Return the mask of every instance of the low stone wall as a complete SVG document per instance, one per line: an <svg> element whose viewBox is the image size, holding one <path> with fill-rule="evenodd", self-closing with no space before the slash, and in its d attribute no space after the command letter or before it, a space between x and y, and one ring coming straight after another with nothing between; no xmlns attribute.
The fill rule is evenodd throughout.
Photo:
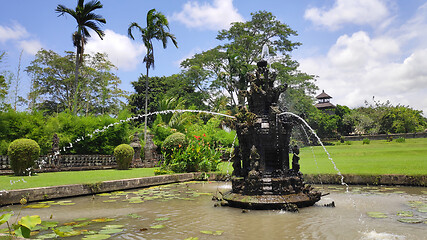
<svg viewBox="0 0 427 240"><path fill-rule="evenodd" d="M345 183L353 185L393 185L416 186L427 187L427 176L425 175L412 176L404 175L361 175L347 174L343 174L344 180ZM321 184L319 183L328 184L341 184L341 177L336 174L305 174L304 179L306 183Z"/></svg>
<svg viewBox="0 0 427 240"><path fill-rule="evenodd" d="M400 137L407 139L406 138L410 139L411 138L427 138L427 132L420 132L418 133L411 133L391 134L386 134L366 135L346 136L344 136L345 141L361 141L366 138L370 139L371 140L388 140L391 136L394 140Z"/></svg>
<svg viewBox="0 0 427 240"><path fill-rule="evenodd" d="M90 184L79 184L45 187L25 189L2 191L0 193L0 205L18 204L21 198L25 196L28 202L41 201L53 199L86 195L129 189L145 187L193 180L195 177L193 173L184 173L186 174L163 175L159 176L139 178L118 180L108 181Z"/></svg>

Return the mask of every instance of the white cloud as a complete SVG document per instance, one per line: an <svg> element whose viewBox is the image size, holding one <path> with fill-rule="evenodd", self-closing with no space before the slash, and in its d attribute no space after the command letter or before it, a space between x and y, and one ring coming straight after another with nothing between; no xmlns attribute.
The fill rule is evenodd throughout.
<svg viewBox="0 0 427 240"><path fill-rule="evenodd" d="M18 23L15 22L12 27L5 26L1 26L0 24L0 42L4 43L5 42L9 40L15 40L24 38L28 36L29 35L27 31L23 26Z"/></svg>
<svg viewBox="0 0 427 240"><path fill-rule="evenodd" d="M134 41L127 37L127 36L116 33L114 31L107 29L105 33L104 41L97 37L90 38L86 46L85 51L89 52L94 53L98 52L107 53L110 61L117 67L121 70L125 70L127 71L134 70L138 64L141 64L143 56L146 52L145 47L136 37L136 41Z"/></svg>
<svg viewBox="0 0 427 240"><path fill-rule="evenodd" d="M171 19L181 22L190 28L197 28L202 29L217 30L229 28L232 22L240 22L244 21L243 17L239 14L237 10L233 5L233 0L214 0L212 4L206 3L200 4L194 1L190 1L184 4L182 11L178 13L174 13Z"/></svg>
<svg viewBox="0 0 427 240"><path fill-rule="evenodd" d="M30 55L34 55L42 48L42 44L37 40L23 40L19 42L19 47L25 51L23 52L30 54Z"/></svg>
<svg viewBox="0 0 427 240"><path fill-rule="evenodd" d="M427 24L427 4L424 4L413 17L405 23L383 33L370 34L363 31L356 32L351 35L341 35L330 48L327 54L306 58L299 60L302 71L319 76L317 83L320 89L325 91L333 97L333 103L353 107L362 106L365 100L371 100L374 95L377 100L385 101L389 100L395 105L399 104L406 105L419 110L423 110L425 117L427 115L427 44L425 40L427 36L426 30Z"/></svg>
<svg viewBox="0 0 427 240"><path fill-rule="evenodd" d="M376 26L384 22L389 15L389 11L384 1L385 0L335 0L334 6L330 9L321 9L313 7L306 10L304 16L307 19L312 21L315 25L324 26L331 30L339 29L344 24L371 25Z"/></svg>

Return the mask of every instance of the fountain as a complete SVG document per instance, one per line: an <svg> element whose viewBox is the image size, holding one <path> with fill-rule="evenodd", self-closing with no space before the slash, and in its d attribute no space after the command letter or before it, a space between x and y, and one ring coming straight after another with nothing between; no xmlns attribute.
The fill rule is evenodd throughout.
<svg viewBox="0 0 427 240"><path fill-rule="evenodd" d="M302 174L299 170L299 151L298 146L292 146L290 152L290 137L294 123L297 119L291 114L287 115L281 114L283 110L278 107L277 102L280 94L286 90L287 85L274 86L276 73L269 71L267 61L262 59L257 65L256 75L249 74L250 89L246 91L240 91L238 95L247 99L248 107L240 106L235 122L237 135L239 140L239 146L235 148L233 159L232 190L222 196L227 201L229 205L233 207L257 209L284 209L294 211L300 208L314 205L321 197L321 193L316 191L310 186L304 183ZM293 153L291 169L289 156L289 152Z"/></svg>

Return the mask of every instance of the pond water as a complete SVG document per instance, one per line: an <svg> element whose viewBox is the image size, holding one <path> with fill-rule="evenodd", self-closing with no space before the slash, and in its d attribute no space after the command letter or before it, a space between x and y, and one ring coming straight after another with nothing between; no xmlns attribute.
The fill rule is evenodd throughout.
<svg viewBox="0 0 427 240"><path fill-rule="evenodd" d="M350 186L348 193L343 186L317 185L323 193L330 193L314 206L302 209L297 213L278 211L253 210L243 213L241 209L226 207L213 207L216 202L212 201L212 195L227 191L231 188L231 184L222 182L191 182L96 195L29 204L26 209L19 206L4 207L0 210L11 210L17 215L40 215L44 226L33 238L50 239L54 237L53 228L61 235L75 235L65 239L139 239L285 239L424 239L427 235L427 188L407 187L372 187ZM322 206L335 201L336 208ZM409 221L418 223L404 223L400 221Z"/></svg>

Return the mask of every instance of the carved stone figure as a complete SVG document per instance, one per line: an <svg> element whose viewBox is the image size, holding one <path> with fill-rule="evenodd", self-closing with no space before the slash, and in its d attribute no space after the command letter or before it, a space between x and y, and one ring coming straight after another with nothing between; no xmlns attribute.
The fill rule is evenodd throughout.
<svg viewBox="0 0 427 240"><path fill-rule="evenodd" d="M134 150L134 156L132 160L132 164L130 164L134 167L140 166L142 162L141 161L141 147L140 140L138 134L138 132L135 132L132 140L131 141L130 145Z"/></svg>

